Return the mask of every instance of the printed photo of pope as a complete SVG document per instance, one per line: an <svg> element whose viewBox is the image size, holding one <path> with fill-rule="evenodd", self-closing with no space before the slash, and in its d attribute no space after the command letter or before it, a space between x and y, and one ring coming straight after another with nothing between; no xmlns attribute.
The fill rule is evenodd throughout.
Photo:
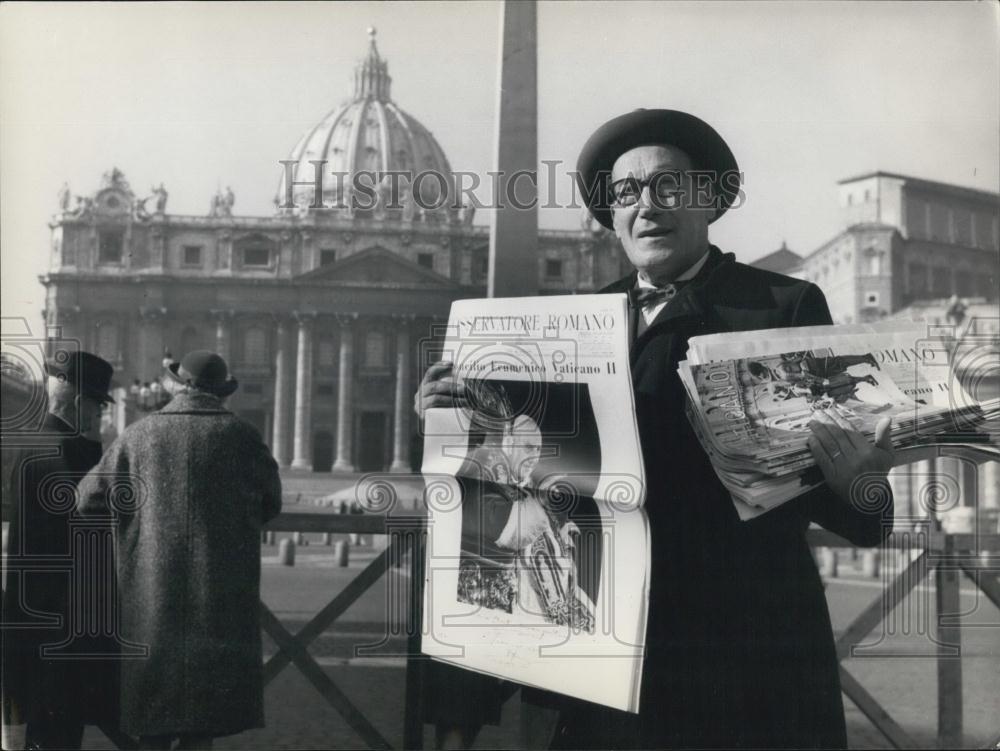
<svg viewBox="0 0 1000 751"><path fill-rule="evenodd" d="M464 483L462 552L457 596L460 601L508 613L517 611L539 616L547 621L585 631L593 631L601 558L601 528L592 495L600 469L600 442L586 385L490 380L466 381L473 413L468 452L462 476L475 479Z"/></svg>

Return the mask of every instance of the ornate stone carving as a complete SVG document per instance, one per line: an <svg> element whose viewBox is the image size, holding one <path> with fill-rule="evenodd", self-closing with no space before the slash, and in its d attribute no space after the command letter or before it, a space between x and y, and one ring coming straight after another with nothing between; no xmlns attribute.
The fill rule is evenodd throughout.
<svg viewBox="0 0 1000 751"><path fill-rule="evenodd" d="M156 214L161 215L165 213L168 197L168 193L162 182L159 186L151 188L152 196L155 200L155 210Z"/></svg>
<svg viewBox="0 0 1000 751"><path fill-rule="evenodd" d="M115 167L110 171L103 174L102 181L102 188L111 188L126 192L131 192L131 188L122 171Z"/></svg>
<svg viewBox="0 0 1000 751"><path fill-rule="evenodd" d="M70 190L68 184L64 182L58 193L58 204L61 212L68 212L71 198Z"/></svg>
<svg viewBox="0 0 1000 751"><path fill-rule="evenodd" d="M214 217L231 217L233 208L235 203L235 196L231 187L227 186L225 193L220 190L213 196L211 200L209 216Z"/></svg>

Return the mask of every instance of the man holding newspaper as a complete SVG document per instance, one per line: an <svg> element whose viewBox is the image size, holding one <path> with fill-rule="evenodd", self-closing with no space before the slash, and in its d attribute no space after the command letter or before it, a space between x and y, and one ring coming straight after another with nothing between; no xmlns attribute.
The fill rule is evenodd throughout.
<svg viewBox="0 0 1000 751"><path fill-rule="evenodd" d="M646 650L639 714L631 714L534 689L522 690L525 746L559 748L774 747L834 748L847 745L834 642L822 584L804 534L814 521L858 545L877 545L892 528L892 499L886 476L893 463L889 418L877 422L874 441L857 432L836 409L815 410L807 443L824 480L807 492L764 514L743 522L685 413L686 391L677 370L692 336L832 323L823 293L814 284L745 266L709 243L707 228L731 207L742 204L741 176L730 148L711 126L690 114L669 110L639 110L608 121L591 136L578 159L578 181L594 219L615 232L635 271L602 292L628 293L633 302L630 365L647 480L646 506L651 532L652 558ZM437 724L441 743L470 744L482 723L495 721L505 692L489 677L437 665L427 719ZM466 403L465 385L452 378L448 362L428 369L416 398L417 411ZM852 382L836 382L826 390L850 389ZM789 372L802 363L777 363ZM861 491L869 503L853 503Z"/></svg>

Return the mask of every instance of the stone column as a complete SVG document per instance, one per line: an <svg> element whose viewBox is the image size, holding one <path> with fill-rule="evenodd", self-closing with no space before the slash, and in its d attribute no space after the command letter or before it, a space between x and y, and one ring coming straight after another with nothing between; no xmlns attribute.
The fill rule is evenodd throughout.
<svg viewBox="0 0 1000 751"><path fill-rule="evenodd" d="M934 497L936 493L934 488L935 478L935 459L926 459L907 465L911 473L910 484L910 501L913 514L915 520L923 519L928 521L933 528L936 518Z"/></svg>
<svg viewBox="0 0 1000 751"><path fill-rule="evenodd" d="M395 389L393 457L390 472L410 473L411 469L409 457L409 415L412 408L412 397L409 380L410 372L410 340L407 320L403 319L399 323L396 339L396 372Z"/></svg>
<svg viewBox="0 0 1000 751"><path fill-rule="evenodd" d="M288 322L279 317L276 328L276 350L275 357L274 404L272 440L272 453L281 467L289 466L289 427L288 398L291 392L292 363L291 358L292 349Z"/></svg>
<svg viewBox="0 0 1000 751"><path fill-rule="evenodd" d="M140 308L140 337L139 346L140 358L136 366L136 377L143 381L151 381L161 376L164 345L163 340L163 323L167 312L166 308L149 306Z"/></svg>
<svg viewBox="0 0 1000 751"><path fill-rule="evenodd" d="M162 227L155 227L150 230L149 237L150 242L149 247L150 254L149 261L149 270L162 273L166 264L166 238Z"/></svg>
<svg viewBox="0 0 1000 751"><path fill-rule="evenodd" d="M900 467L895 467L888 473L888 479L894 496L894 526L910 530L914 521L914 513L911 500L910 473L911 465Z"/></svg>
<svg viewBox="0 0 1000 751"><path fill-rule="evenodd" d="M352 325L353 318L348 317L339 318L340 328L340 347L338 393L337 436L336 457L332 470L336 472L352 473L356 471L352 458L353 438L353 341L354 333Z"/></svg>
<svg viewBox="0 0 1000 751"><path fill-rule="evenodd" d="M298 314L298 345L296 361L294 423L293 456L291 467L302 469L312 469L311 426L310 412L312 392L312 338L314 314Z"/></svg>
<svg viewBox="0 0 1000 751"><path fill-rule="evenodd" d="M989 461L983 463L980 468L980 486L981 490L979 504L981 508L988 509L996 512L1000 511L1000 461Z"/></svg>
<svg viewBox="0 0 1000 751"><path fill-rule="evenodd" d="M231 358L231 324L233 316L233 312L228 310L216 310L212 312L212 316L215 322L215 352L225 359L231 370L233 366ZM176 356L181 357L187 353L180 353Z"/></svg>

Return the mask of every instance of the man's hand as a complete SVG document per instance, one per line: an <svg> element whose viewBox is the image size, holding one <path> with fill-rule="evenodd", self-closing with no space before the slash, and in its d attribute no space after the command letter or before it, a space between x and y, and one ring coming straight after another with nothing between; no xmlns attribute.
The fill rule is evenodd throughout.
<svg viewBox="0 0 1000 751"><path fill-rule="evenodd" d="M441 407L463 407L467 405L465 387L452 376L453 366L451 362L437 362L428 368L414 397L414 411L422 421L426 409Z"/></svg>
<svg viewBox="0 0 1000 751"><path fill-rule="evenodd" d="M813 434L808 440L808 444L829 486L844 503L852 503L852 488L858 477L865 475L873 479L885 477L894 464L894 452L891 442L891 418L885 417L877 424L874 443L869 442L862 434L854 430L844 418L832 411L818 412L809 426Z"/></svg>

